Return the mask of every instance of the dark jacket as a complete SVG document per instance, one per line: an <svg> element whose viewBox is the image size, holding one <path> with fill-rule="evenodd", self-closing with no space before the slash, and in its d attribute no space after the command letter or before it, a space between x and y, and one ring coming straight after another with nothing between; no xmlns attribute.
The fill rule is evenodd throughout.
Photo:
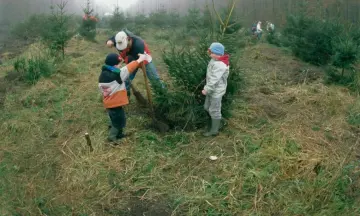
<svg viewBox="0 0 360 216"><path fill-rule="evenodd" d="M103 95L103 102L105 108L114 108L123 106L129 103L127 95L126 87L124 82L128 79L129 75L135 71L138 68L139 64L137 61L133 61L122 68L117 68L106 65L102 67L102 71L99 77L99 89Z"/></svg>
<svg viewBox="0 0 360 216"><path fill-rule="evenodd" d="M146 43L143 39L135 35L126 29L121 30L123 31L129 36L132 41L132 45L131 49L128 49L128 48L124 50L123 51L119 50L118 51L120 55L125 62L126 63L136 60L139 58L138 54L143 54L148 53L146 54L151 55L150 51L147 44ZM116 45L115 36L112 37L107 40L111 40ZM148 64L147 60L143 62L146 64Z"/></svg>

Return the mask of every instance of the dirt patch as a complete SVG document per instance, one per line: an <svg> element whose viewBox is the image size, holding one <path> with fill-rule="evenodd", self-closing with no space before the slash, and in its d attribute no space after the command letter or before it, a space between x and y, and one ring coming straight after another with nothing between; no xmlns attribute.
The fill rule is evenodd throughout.
<svg viewBox="0 0 360 216"><path fill-rule="evenodd" d="M8 72L5 77L0 78L0 109L2 109L4 105L6 97L6 94L10 92L11 91L13 92L15 88L16 85L16 87L20 87L22 86L20 82L19 81L21 77L21 76L18 72L14 71L10 71L12 72Z"/></svg>
<svg viewBox="0 0 360 216"><path fill-rule="evenodd" d="M68 55L74 58L78 58L83 56L85 54L75 52L73 53L71 53Z"/></svg>
<svg viewBox="0 0 360 216"><path fill-rule="evenodd" d="M12 71L8 72L6 76L4 78L5 81L9 81L12 82L17 81L21 78L21 74L19 72L15 71Z"/></svg>
<svg viewBox="0 0 360 216"><path fill-rule="evenodd" d="M144 216L142 215L151 216L170 216L171 212L169 208L165 203L161 202L153 202L137 200L132 200L130 203L129 209L126 213L126 215L131 216Z"/></svg>
<svg viewBox="0 0 360 216"><path fill-rule="evenodd" d="M296 69L293 74L292 84L307 83L311 82L310 83L314 82L319 79L322 78L323 74L323 71L317 68L311 67L310 68L306 67L301 67L303 68L298 68L297 72Z"/></svg>
<svg viewBox="0 0 360 216"><path fill-rule="evenodd" d="M272 95L273 93L273 92L270 88L266 87L261 87L259 90L260 92L266 95Z"/></svg>
<svg viewBox="0 0 360 216"><path fill-rule="evenodd" d="M21 40L15 40L15 41L11 38L10 37L6 39L3 39L4 41L2 45L0 41L0 59L5 60L9 60L14 58L20 55L23 51L27 49L28 46L32 43L31 41Z"/></svg>
<svg viewBox="0 0 360 216"><path fill-rule="evenodd" d="M253 105L253 107L257 109L259 113L262 113L272 119L277 119L285 116L286 115L286 111L280 101L274 97L271 97L263 94L260 94L252 96L249 102Z"/></svg>
<svg viewBox="0 0 360 216"><path fill-rule="evenodd" d="M128 204L128 206L124 209L118 209L111 207L103 207L103 209L106 213L110 215L125 216L170 216L172 212L171 208L165 203L167 202L159 201L153 201L143 200L135 198L133 198ZM111 202L115 205L120 200L112 200Z"/></svg>
<svg viewBox="0 0 360 216"><path fill-rule="evenodd" d="M8 90L8 85L4 78L1 78L0 81L0 109L2 109L4 105L6 96L7 88Z"/></svg>
<svg viewBox="0 0 360 216"><path fill-rule="evenodd" d="M246 55L243 55L241 62L243 67L256 74L261 75L263 79L270 79L276 82L276 84L292 85L296 85L302 83L311 83L323 78L324 74L324 70L322 68L314 66L299 60L293 56L285 50L274 47L268 44L259 44L254 46L246 48Z"/></svg>

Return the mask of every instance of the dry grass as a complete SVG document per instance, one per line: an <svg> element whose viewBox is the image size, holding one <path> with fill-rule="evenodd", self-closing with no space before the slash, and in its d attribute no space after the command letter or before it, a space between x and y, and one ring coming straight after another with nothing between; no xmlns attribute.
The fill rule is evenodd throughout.
<svg viewBox="0 0 360 216"><path fill-rule="evenodd" d="M237 100L236 109L228 127L217 138L205 139L200 136L201 131L189 133L175 132L162 136L148 130L147 126L151 121L133 101L126 109L128 116L127 130L134 133L118 147L113 149L105 143L107 132L107 115L98 99L97 80L104 57L109 51L101 43L107 37L101 34L98 44L73 40L67 51L70 57L50 79L41 79L35 86L7 95L1 115L1 133L2 141L0 145L0 215L108 215L157 215L212 215L359 215L360 207L355 204L359 199L359 172L352 168L357 166L352 153L358 137L355 124L349 125L349 116L357 116L358 106L352 106L358 98L351 95L346 89L321 84L321 70L298 62L275 48L263 44L247 49L242 59L247 85L245 94ZM160 59L161 44L149 37L150 48L155 47L155 59ZM95 151L90 154L83 136L89 131ZM302 69L313 71L316 76L308 80L310 72L296 76ZM136 83L139 89L145 92L141 76L137 76ZM215 154L219 159L212 162L208 157ZM163 65L159 63L160 71L165 71Z"/></svg>

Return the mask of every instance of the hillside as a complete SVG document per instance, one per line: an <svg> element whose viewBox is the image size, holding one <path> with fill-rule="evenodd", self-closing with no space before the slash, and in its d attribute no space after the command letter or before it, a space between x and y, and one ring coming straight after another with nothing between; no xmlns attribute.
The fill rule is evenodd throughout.
<svg viewBox="0 0 360 216"><path fill-rule="evenodd" d="M16 73L5 74L12 70L12 60L5 60L0 67L1 82L0 94L1 116L0 135L2 139L0 147L0 215L124 215L128 216L147 215L155 216L184 215L360 215L360 172L358 163L360 152L359 142L360 110L359 97L351 93L347 88L336 86L323 85L324 70L302 62L292 56L288 51L262 43L246 46L239 60L242 66L246 86L235 102L236 108L227 128L216 138L204 139L199 131L190 132L172 131L165 135L160 135L149 129L150 119L134 100L126 109L128 120L127 130L131 135L122 145L115 148L105 144L108 118L100 101L97 86L97 79L106 54L115 51L107 49L102 42L109 36L102 32L98 37L99 44L73 39L67 50L68 57L54 75L31 86L15 81ZM161 77L166 79L166 69L161 61L161 49L166 48L166 41L155 39L156 33L149 33L144 36L153 52ZM89 152L84 137L84 133L89 133L94 147L94 152ZM135 84L145 93L142 75L139 70ZM23 55L39 52L40 44L32 44ZM210 161L208 156L217 156L218 160Z"/></svg>

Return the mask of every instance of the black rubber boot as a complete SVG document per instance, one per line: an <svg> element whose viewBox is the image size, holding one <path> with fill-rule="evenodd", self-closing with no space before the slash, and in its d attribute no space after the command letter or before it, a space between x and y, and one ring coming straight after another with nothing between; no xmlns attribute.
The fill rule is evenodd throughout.
<svg viewBox="0 0 360 216"><path fill-rule="evenodd" d="M126 137L125 133L124 135L122 128L121 131L120 129L116 137L117 139L121 139Z"/></svg>
<svg viewBox="0 0 360 216"><path fill-rule="evenodd" d="M206 132L207 132L211 130L212 117L211 119L211 117L208 113L207 117L206 130L205 128Z"/></svg>
<svg viewBox="0 0 360 216"><path fill-rule="evenodd" d="M116 142L118 138L117 137L119 133L119 130L114 127L111 127L109 133L107 140L110 142Z"/></svg>
<svg viewBox="0 0 360 216"><path fill-rule="evenodd" d="M109 119L108 125L108 129L109 131L112 127L112 124L111 119Z"/></svg>
<svg viewBox="0 0 360 216"><path fill-rule="evenodd" d="M205 137L216 136L218 135L221 121L221 119L212 119L211 123L211 127L210 131L203 134Z"/></svg>

